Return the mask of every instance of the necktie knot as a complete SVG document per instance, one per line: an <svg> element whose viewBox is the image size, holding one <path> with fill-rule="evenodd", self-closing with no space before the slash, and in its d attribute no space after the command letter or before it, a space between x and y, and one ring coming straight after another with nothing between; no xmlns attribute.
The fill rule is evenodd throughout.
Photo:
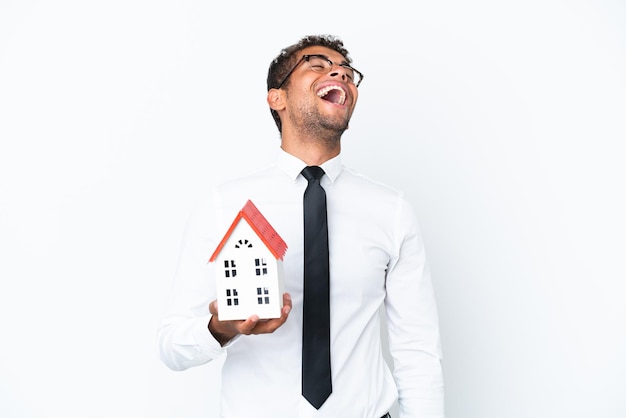
<svg viewBox="0 0 626 418"><path fill-rule="evenodd" d="M309 182L314 179L320 180L322 177L325 173L323 169L321 167L317 166L307 166L302 170L302 174Z"/></svg>

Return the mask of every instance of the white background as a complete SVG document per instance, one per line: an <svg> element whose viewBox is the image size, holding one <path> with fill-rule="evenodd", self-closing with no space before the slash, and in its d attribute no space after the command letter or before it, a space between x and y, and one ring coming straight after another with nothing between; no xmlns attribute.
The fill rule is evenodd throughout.
<svg viewBox="0 0 626 418"><path fill-rule="evenodd" d="M344 163L406 192L418 209L441 311L447 418L623 418L626 414L625 194L626 86L626 4L621 1L537 1L341 2L217 2L184 0L34 1L0 0L0 417L197 418L215 416L218 363L183 372L169 372L157 357L156 328L167 298L185 222L197 195L212 182L258 166L272 156L280 141L264 99L267 65L280 49L307 34L332 33L341 36L365 78L351 128L344 136Z"/></svg>

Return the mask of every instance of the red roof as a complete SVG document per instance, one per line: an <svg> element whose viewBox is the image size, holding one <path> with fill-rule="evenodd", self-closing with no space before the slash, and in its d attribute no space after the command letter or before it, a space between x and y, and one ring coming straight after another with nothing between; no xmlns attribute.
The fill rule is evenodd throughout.
<svg viewBox="0 0 626 418"><path fill-rule="evenodd" d="M245 219L259 237L274 256L277 259L283 260L284 255L287 249L287 245L253 203L249 199L237 215L227 232L217 247L210 259L209 262L214 261L241 219Z"/></svg>

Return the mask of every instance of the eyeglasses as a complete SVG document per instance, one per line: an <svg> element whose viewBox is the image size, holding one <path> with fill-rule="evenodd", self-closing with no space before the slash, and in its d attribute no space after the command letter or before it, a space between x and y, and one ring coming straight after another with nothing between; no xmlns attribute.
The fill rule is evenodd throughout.
<svg viewBox="0 0 626 418"><path fill-rule="evenodd" d="M280 89L294 71L303 61L307 62L311 70L318 73L329 73L335 64L327 56L316 54L309 55L303 55L302 57L286 75L278 86L277 88ZM358 88L364 77L364 75L349 65L344 63L338 64L337 65L345 69L348 82L352 83Z"/></svg>

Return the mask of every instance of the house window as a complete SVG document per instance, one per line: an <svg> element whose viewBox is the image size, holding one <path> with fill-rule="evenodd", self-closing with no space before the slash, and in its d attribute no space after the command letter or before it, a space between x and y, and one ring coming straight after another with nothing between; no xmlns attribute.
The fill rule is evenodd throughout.
<svg viewBox="0 0 626 418"><path fill-rule="evenodd" d="M235 244L235 248L240 248L244 247L251 248L253 247L252 243L246 239L244 240L237 240L239 241Z"/></svg>
<svg viewBox="0 0 626 418"><path fill-rule="evenodd" d="M269 291L268 287L260 288L261 287L257 288L257 296L258 296L257 300L259 305L264 304L270 304Z"/></svg>
<svg viewBox="0 0 626 418"><path fill-rule="evenodd" d="M265 260L266 259L260 258L262 259L257 258L256 260L255 258L255 271L257 276L266 275L267 275L267 264Z"/></svg>
<svg viewBox="0 0 626 418"><path fill-rule="evenodd" d="M239 301L238 298L238 293L236 289L226 289L226 301L228 306L232 306L233 305L237 306Z"/></svg>
<svg viewBox="0 0 626 418"><path fill-rule="evenodd" d="M225 276L227 278L231 277L235 277L237 272L236 271L235 260L224 260Z"/></svg>

